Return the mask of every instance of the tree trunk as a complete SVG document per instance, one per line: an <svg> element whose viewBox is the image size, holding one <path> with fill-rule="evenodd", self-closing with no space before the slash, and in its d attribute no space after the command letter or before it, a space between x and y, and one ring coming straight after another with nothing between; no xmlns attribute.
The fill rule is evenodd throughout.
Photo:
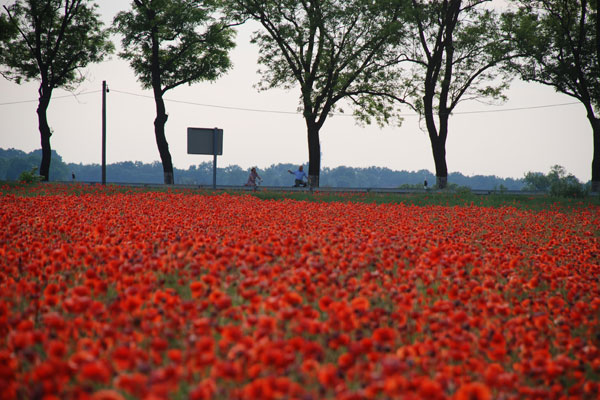
<svg viewBox="0 0 600 400"><path fill-rule="evenodd" d="M596 0L596 4L595 6L596 10L595 21L595 35L596 35L595 39L596 51L597 65L600 65L600 0Z"/></svg>
<svg viewBox="0 0 600 400"><path fill-rule="evenodd" d="M448 179L448 172L446 160L446 152L445 148L448 130L449 112L445 106L440 107L439 116L439 128L438 135L432 143L436 173L436 182L439 189L443 189L447 187Z"/></svg>
<svg viewBox="0 0 600 400"><path fill-rule="evenodd" d="M439 189L443 189L447 187L448 171L446 162L445 141L438 137L431 140L433 154L435 166L436 176L436 184Z"/></svg>
<svg viewBox="0 0 600 400"><path fill-rule="evenodd" d="M427 51L427 67L424 85L425 93L423 99L424 115L433 153L436 173L436 184L439 189L443 189L447 187L448 176L445 147L448 130L448 122L451 109L448 108L448 98L450 86L452 80L454 47L453 46L453 32L456 26L461 8L461 0L453 0L444 3L439 27L433 51L429 52L428 47L423 38L425 33L421 25L419 27L422 47ZM440 81L440 72L442 76L439 97L439 108L437 113L434 108L434 101L436 97L436 87ZM436 127L435 114L438 118L439 126Z"/></svg>
<svg viewBox="0 0 600 400"><path fill-rule="evenodd" d="M592 173L592 192L600 192L600 118L593 118L591 121L593 129L593 143L594 147L593 150ZM600 0L596 0L596 47L597 65L600 65Z"/></svg>
<svg viewBox="0 0 600 400"><path fill-rule="evenodd" d="M161 94L159 97L155 97L157 111L157 115L154 122L156 141L162 163L164 175L164 183L169 185L174 183L173 166L168 144L165 133L165 127L168 117L165 110L164 101Z"/></svg>
<svg viewBox="0 0 600 400"><path fill-rule="evenodd" d="M593 154L591 180L591 191L596 193L600 191L600 118L596 118L593 116L588 116L593 129Z"/></svg>
<svg viewBox="0 0 600 400"><path fill-rule="evenodd" d="M52 134L47 119L47 111L50 101L52 90L42 83L39 90L40 96L37 110L38 118L38 122L41 139L42 156L39 173L43 177L42 181L49 181L49 172L51 160L51 151L50 138Z"/></svg>
<svg viewBox="0 0 600 400"><path fill-rule="evenodd" d="M436 172L436 184L438 189L443 189L447 187L448 170L447 170L445 145L447 134L448 115L439 114L440 125L439 132L435 124L435 120L433 116L432 96L425 96L425 117L427 129L431 144Z"/></svg>
<svg viewBox="0 0 600 400"><path fill-rule="evenodd" d="M319 187L320 167L320 150L319 129L316 123L307 120L308 145L309 151L309 183L310 187Z"/></svg>
<svg viewBox="0 0 600 400"><path fill-rule="evenodd" d="M165 127L168 117L163 98L161 71L161 67L159 55L159 49L158 26L154 25L151 30L152 55L151 56L151 80L156 106L156 117L154 122L155 130L155 136L157 145L161 159L164 175L164 183L170 185L174 183L173 168L171 156L165 134ZM148 17L150 21L154 21L155 17L155 11L151 9L148 10L149 15Z"/></svg>

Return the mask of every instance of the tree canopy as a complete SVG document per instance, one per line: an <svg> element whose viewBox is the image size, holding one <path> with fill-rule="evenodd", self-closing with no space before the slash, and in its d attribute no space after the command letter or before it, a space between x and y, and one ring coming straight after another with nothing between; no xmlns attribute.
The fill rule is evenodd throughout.
<svg viewBox="0 0 600 400"><path fill-rule="evenodd" d="M475 99L484 100L503 99L503 90L507 88L510 78L500 70L501 62L510 57L511 47L500 29L499 18L495 12L485 7L489 0L438 0L432 1L410 0L406 21L410 28L411 35L406 35L400 45L405 56L400 60L399 67L402 71L402 77L398 85L398 96L422 117L424 121L432 146L438 184L443 187L446 183L448 172L445 156L445 146L449 129L449 117L460 102Z"/></svg>
<svg viewBox="0 0 600 400"><path fill-rule="evenodd" d="M118 56L128 60L143 88L153 90L153 72L158 68L162 93L181 85L205 81L214 81L231 67L228 53L235 45L234 41L235 33L226 23L215 16L218 9L216 2L200 2L192 0L133 0L131 10L121 12L115 17L116 31L121 34L123 50Z"/></svg>
<svg viewBox="0 0 600 400"><path fill-rule="evenodd" d="M18 0L9 6L4 6L5 14L2 18L0 24L10 28L4 32L5 37L0 42L0 59L1 73L5 78L17 82L35 80L40 81L39 92L39 102L37 110L43 155L40 167L40 174L45 180L49 179L51 155L50 139L52 132L48 124L46 114L53 90L60 87L70 90L85 79L82 69L91 63L100 62L113 48L97 12L97 5L87 0Z"/></svg>
<svg viewBox="0 0 600 400"><path fill-rule="evenodd" d="M582 0L521 0L514 3L520 7L517 13L507 15L507 29L512 35L512 43L519 51L522 57L513 60L512 66L519 72L521 79L554 87L557 91L575 98L585 103L590 103L596 110L600 109L600 43L598 39L598 17L597 2Z"/></svg>
<svg viewBox="0 0 600 400"><path fill-rule="evenodd" d="M512 42L522 57L513 61L510 66L525 81L536 82L552 87L559 92L575 98L580 101L585 108L593 133L592 191L600 191L600 119L598 115L600 108L600 20L598 16L600 1L576 0L520 0L515 2L519 7L518 12L507 15L507 30L512 36Z"/></svg>
<svg viewBox="0 0 600 400"><path fill-rule="evenodd" d="M163 98L165 92L178 86L203 81L214 81L231 67L228 53L235 45L234 32L227 23L217 18L219 7L219 1L200 2L193 0L133 0L131 10L120 12L115 18L115 31L122 34L123 51L118 55L129 61L142 86L153 90L156 105L155 136L163 167L165 184L173 184L173 167L165 131L165 124L168 118Z"/></svg>
<svg viewBox="0 0 600 400"><path fill-rule="evenodd" d="M23 81L38 80L51 89L59 87L70 89L84 80L85 76L82 71L88 64L102 61L113 48L97 12L98 5L87 0L17 0L13 5L3 7L6 13L3 19L13 33L10 39L0 42L0 60L4 77L17 83Z"/></svg>
<svg viewBox="0 0 600 400"><path fill-rule="evenodd" d="M263 30L254 33L253 42L259 45L259 62L263 67L260 71L262 76L261 89L298 87L300 92L300 106L307 125L309 161L309 177L313 186L318 186L320 166L320 148L319 131L332 112L339 108L341 100L346 100L363 111L363 116L370 115L387 118L393 110L375 94L391 91L383 89L392 81L388 75L392 72L387 67L397 60L394 43L398 40L397 33L401 31L402 1L392 0L229 0L230 11L244 19L252 19L261 23Z"/></svg>

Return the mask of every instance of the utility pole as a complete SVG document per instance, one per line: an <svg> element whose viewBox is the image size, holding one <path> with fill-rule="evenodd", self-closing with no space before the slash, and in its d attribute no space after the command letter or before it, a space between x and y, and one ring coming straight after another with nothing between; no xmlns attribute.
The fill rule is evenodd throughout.
<svg viewBox="0 0 600 400"><path fill-rule="evenodd" d="M109 91L105 80L102 83L102 184L106 186L106 93Z"/></svg>

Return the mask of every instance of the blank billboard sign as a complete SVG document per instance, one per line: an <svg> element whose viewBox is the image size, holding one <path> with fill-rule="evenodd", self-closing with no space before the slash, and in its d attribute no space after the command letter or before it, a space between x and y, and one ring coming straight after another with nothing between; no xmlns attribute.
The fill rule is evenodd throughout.
<svg viewBox="0 0 600 400"><path fill-rule="evenodd" d="M187 154L194 154L222 155L223 151L223 130L216 128L195 128L187 127ZM216 142L213 146L213 139L216 138Z"/></svg>

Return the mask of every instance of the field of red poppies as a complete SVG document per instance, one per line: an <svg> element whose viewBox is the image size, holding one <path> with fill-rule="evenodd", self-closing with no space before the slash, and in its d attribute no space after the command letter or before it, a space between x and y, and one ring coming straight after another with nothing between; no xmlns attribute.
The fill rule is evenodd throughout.
<svg viewBox="0 0 600 400"><path fill-rule="evenodd" d="M418 206L342 202L264 201L251 196L186 192L121 192L101 188L82 193L58 186L55 191L24 197L25 191L5 191L0 197L0 393L2 399L353 399L435 399L600 398L600 209L596 207L534 211L512 208Z"/></svg>

